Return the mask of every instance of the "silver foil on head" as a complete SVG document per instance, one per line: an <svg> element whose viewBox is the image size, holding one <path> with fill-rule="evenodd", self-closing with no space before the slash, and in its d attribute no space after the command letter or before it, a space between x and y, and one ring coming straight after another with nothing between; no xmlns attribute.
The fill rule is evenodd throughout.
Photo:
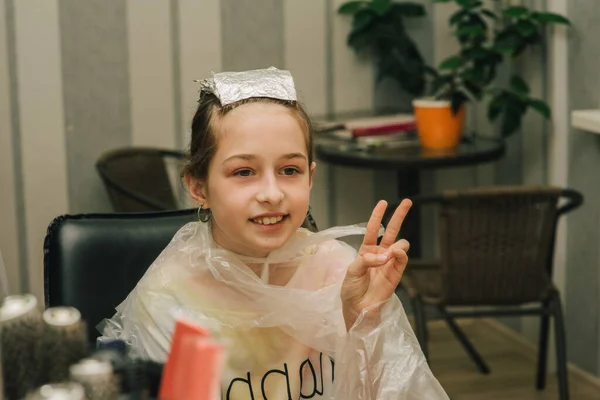
<svg viewBox="0 0 600 400"><path fill-rule="evenodd" d="M213 73L211 78L206 79L201 82L201 93L214 93L219 99L222 106L234 103L238 101L254 97L265 97L283 100L293 101L297 101L297 97L293 79L289 71L284 70L280 70L274 67L264 69L254 70L239 72L231 72Z"/></svg>

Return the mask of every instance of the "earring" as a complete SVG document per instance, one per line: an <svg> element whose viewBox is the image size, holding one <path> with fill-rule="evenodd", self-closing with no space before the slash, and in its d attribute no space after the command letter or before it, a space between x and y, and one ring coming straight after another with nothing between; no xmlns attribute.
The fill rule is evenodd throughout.
<svg viewBox="0 0 600 400"><path fill-rule="evenodd" d="M312 218L312 209L311 205L309 205L308 210L306 216L306 218Z"/></svg>
<svg viewBox="0 0 600 400"><path fill-rule="evenodd" d="M309 207L306 216L306 220L310 222L309 223L315 226L316 226L316 222L315 222L313 217L312 214L312 208L309 204Z"/></svg>
<svg viewBox="0 0 600 400"><path fill-rule="evenodd" d="M204 209L202 204L198 209L198 220L204 223L208 222L211 218L212 217L212 213L210 208L205 208Z"/></svg>
<svg viewBox="0 0 600 400"><path fill-rule="evenodd" d="M318 232L318 228L316 223L313 218L312 213L312 208L309 204L309 207L306 216L305 221L302 226L312 231L313 232Z"/></svg>

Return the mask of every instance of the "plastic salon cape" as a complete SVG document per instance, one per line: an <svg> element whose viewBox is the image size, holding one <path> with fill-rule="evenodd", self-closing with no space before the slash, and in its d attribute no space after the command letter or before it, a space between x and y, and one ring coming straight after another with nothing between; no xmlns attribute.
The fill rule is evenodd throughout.
<svg viewBox="0 0 600 400"><path fill-rule="evenodd" d="M222 400L270 399L274 400L303 398L348 400L449 399L430 370L399 300L395 295L377 309L365 310L347 334L343 318L340 296L341 284L348 266L355 258L356 252L351 246L334 239L350 235L364 235L365 229L359 226L337 227L313 234L301 228L283 248L272 253L265 259L252 259L239 256L215 246L207 224L194 222L182 227L123 303L118 306L116 315L100 325L104 337L124 339L128 344L132 356L164 362L167 357L176 317L183 316L211 330L213 336L225 345L226 355L222 377Z"/></svg>

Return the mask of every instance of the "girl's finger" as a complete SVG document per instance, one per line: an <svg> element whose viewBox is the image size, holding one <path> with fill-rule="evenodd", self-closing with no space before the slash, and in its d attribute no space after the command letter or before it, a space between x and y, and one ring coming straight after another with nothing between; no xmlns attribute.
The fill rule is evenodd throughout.
<svg viewBox="0 0 600 400"><path fill-rule="evenodd" d="M410 247L409 241L402 239L397 242L389 249L390 253L390 257L394 259L401 264L404 264L408 262L408 257L407 253Z"/></svg>
<svg viewBox="0 0 600 400"><path fill-rule="evenodd" d="M404 273L408 261L408 257L404 250L398 248L393 250L392 255L394 258L394 262L387 263L382 270L383 273L392 286L396 287L400 282Z"/></svg>
<svg viewBox="0 0 600 400"><path fill-rule="evenodd" d="M399 248L395 248L397 249L393 249L390 253L390 256L395 259L395 261L401 264L406 264L408 261L408 256L406 250Z"/></svg>
<svg viewBox="0 0 600 400"><path fill-rule="evenodd" d="M410 244L407 240L403 239L401 239L392 245L390 249L392 251L397 250L401 250L407 253L409 253L408 252L410 248Z"/></svg>
<svg viewBox="0 0 600 400"><path fill-rule="evenodd" d="M369 268L378 267L384 264L390 260L391 256L390 252L375 254L377 253L367 253L357 258L355 262L350 265L348 272L351 276L355 277L359 277L367 273Z"/></svg>
<svg viewBox="0 0 600 400"><path fill-rule="evenodd" d="M387 202L383 200L378 202L373 211L367 225L367 231L364 237L362 244L369 246L377 244L378 235L381 224L385 211L387 207Z"/></svg>
<svg viewBox="0 0 600 400"><path fill-rule="evenodd" d="M396 209L386 228L382 239L380 244L385 247L389 247L393 245L396 241L398 235L400 231L402 225L413 203L408 199L404 199Z"/></svg>

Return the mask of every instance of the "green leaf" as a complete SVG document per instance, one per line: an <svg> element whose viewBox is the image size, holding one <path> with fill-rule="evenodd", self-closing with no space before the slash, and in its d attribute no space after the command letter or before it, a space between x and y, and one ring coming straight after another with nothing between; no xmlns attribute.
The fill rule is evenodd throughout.
<svg viewBox="0 0 600 400"><path fill-rule="evenodd" d="M509 17L518 18L524 17L529 14L529 10L527 7L521 6L513 6L507 8L503 10L503 13Z"/></svg>
<svg viewBox="0 0 600 400"><path fill-rule="evenodd" d="M451 99L451 108L454 115L456 115L464 104L468 101L468 97L462 92L461 91L457 91L452 94Z"/></svg>
<svg viewBox="0 0 600 400"><path fill-rule="evenodd" d="M525 40L528 46L534 45L542 43L542 41L544 37L540 31L540 30L536 28L536 31L529 36L530 37L525 38Z"/></svg>
<svg viewBox="0 0 600 400"><path fill-rule="evenodd" d="M494 122L502 112L506 103L506 98L503 93L501 93L494 97L490 102L488 106L488 119L492 122Z"/></svg>
<svg viewBox="0 0 600 400"><path fill-rule="evenodd" d="M454 70L458 68L462 65L462 60L457 56L452 56L441 62L438 68L441 70Z"/></svg>
<svg viewBox="0 0 600 400"><path fill-rule="evenodd" d="M420 4L405 2L399 3L393 3L391 6L393 11L397 12L404 17L421 17L426 15L426 11L424 6Z"/></svg>
<svg viewBox="0 0 600 400"><path fill-rule="evenodd" d="M353 22L353 31L359 31L365 28L372 23L373 19L374 19L375 15L371 10L366 9L360 10L354 15Z"/></svg>
<svg viewBox="0 0 600 400"><path fill-rule="evenodd" d="M530 99L529 101L529 105L547 119L551 119L551 110L547 103L541 100L537 99Z"/></svg>
<svg viewBox="0 0 600 400"><path fill-rule="evenodd" d="M507 137L511 135L518 130L521 125L522 114L514 112L511 112L507 110L504 114L504 116L501 127L501 134L503 137Z"/></svg>
<svg viewBox="0 0 600 400"><path fill-rule="evenodd" d="M489 55L489 51L482 47L472 47L474 48L469 48L464 50L462 53L465 57L472 59L486 59Z"/></svg>
<svg viewBox="0 0 600 400"><path fill-rule="evenodd" d="M455 25L465 18L469 13L469 11L468 10L460 9L452 15L449 21L450 23L450 25Z"/></svg>
<svg viewBox="0 0 600 400"><path fill-rule="evenodd" d="M365 1L348 1L340 6L338 9L338 14L345 15L353 14L357 12L358 10L363 8L367 6L367 2Z"/></svg>
<svg viewBox="0 0 600 400"><path fill-rule="evenodd" d="M521 35L522 36L527 38L532 36L533 34L537 33L537 28L535 24L528 20L519 20L516 24L515 28Z"/></svg>
<svg viewBox="0 0 600 400"><path fill-rule="evenodd" d="M481 35L485 33L485 28L484 28L480 26L466 26L460 28L456 30L456 35L459 36L474 36Z"/></svg>
<svg viewBox="0 0 600 400"><path fill-rule="evenodd" d="M386 14L389 10L391 5L391 0L373 0L369 3L369 7L376 13L381 16Z"/></svg>
<svg viewBox="0 0 600 400"><path fill-rule="evenodd" d="M508 136L517 131L521 125L522 119L527 110L528 104L527 100L524 100L513 94L505 92L507 98L504 110L504 117L502 123L501 130L502 136Z"/></svg>
<svg viewBox="0 0 600 400"><path fill-rule="evenodd" d="M510 81L510 85L513 90L517 93L521 95L526 95L529 93L530 89L526 82L519 76L518 75L514 75L511 79Z"/></svg>
<svg viewBox="0 0 600 400"><path fill-rule="evenodd" d="M353 49L357 52L367 47L370 43L369 36L367 32L363 30L358 31L354 30L347 36L347 45Z"/></svg>
<svg viewBox="0 0 600 400"><path fill-rule="evenodd" d="M461 7L465 8L470 9L478 7L482 5L482 2L478 0L455 0L457 4Z"/></svg>
<svg viewBox="0 0 600 400"><path fill-rule="evenodd" d="M476 101L481 100L483 92L481 86L476 83L472 81L468 80L465 80L464 83L465 91L469 96L469 97L472 101Z"/></svg>
<svg viewBox="0 0 600 400"><path fill-rule="evenodd" d="M452 0L433 0L434 3L448 3L454 1Z"/></svg>
<svg viewBox="0 0 600 400"><path fill-rule="evenodd" d="M498 20L498 16L492 11L488 9L484 9L480 12L482 12L482 14L494 20Z"/></svg>
<svg viewBox="0 0 600 400"><path fill-rule="evenodd" d="M523 40L518 36L514 34L510 33L506 33L502 33L497 35L495 44L493 45L494 50L499 52L503 54L513 54Z"/></svg>
<svg viewBox="0 0 600 400"><path fill-rule="evenodd" d="M537 21L543 23L555 23L567 25L571 25L570 20L565 17L558 14L547 12L535 12L532 14L532 18Z"/></svg>
<svg viewBox="0 0 600 400"><path fill-rule="evenodd" d="M528 99L517 96L513 94L509 94L510 98L507 104L507 110L524 115L529 107Z"/></svg>
<svg viewBox="0 0 600 400"><path fill-rule="evenodd" d="M479 87L478 91L481 91L481 87L485 85L483 79L484 75L484 71L479 66L474 66L474 68L470 68L461 73L463 81L465 81L465 84L474 85ZM470 91L473 91L472 87Z"/></svg>

